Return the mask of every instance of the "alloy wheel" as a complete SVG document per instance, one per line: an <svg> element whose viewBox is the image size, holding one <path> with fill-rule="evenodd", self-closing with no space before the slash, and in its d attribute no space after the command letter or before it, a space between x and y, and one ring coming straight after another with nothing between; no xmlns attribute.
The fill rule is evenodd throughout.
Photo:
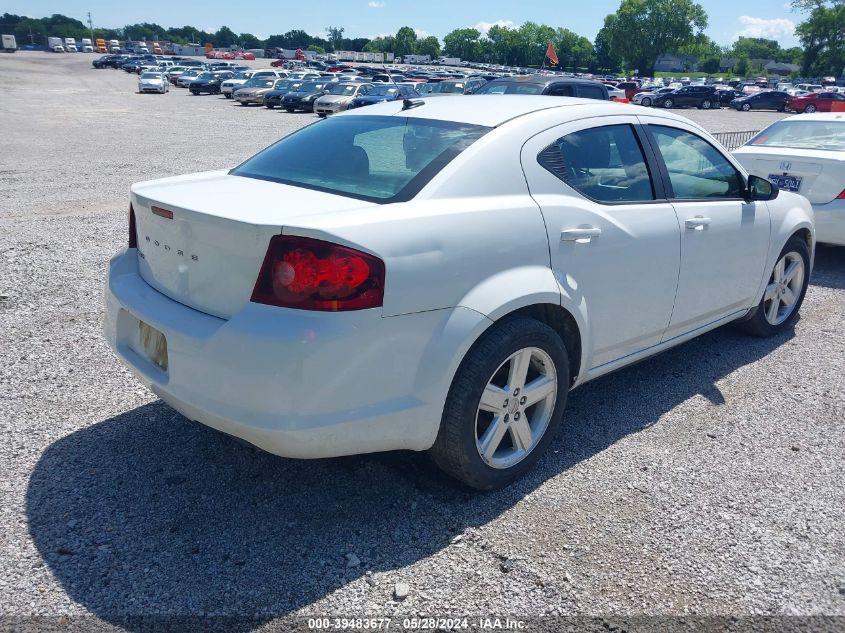
<svg viewBox="0 0 845 633"><path fill-rule="evenodd" d="M674 105L672 100L670 99L666 99L663 104L665 108L672 108L673 106Z"/></svg>
<svg viewBox="0 0 845 633"><path fill-rule="evenodd" d="M794 311L802 291L805 273L803 259L797 252L791 251L779 259L774 268L764 294L763 307L766 320L770 325L779 325L788 319Z"/></svg>
<svg viewBox="0 0 845 633"><path fill-rule="evenodd" d="M651 99L649 98L643 98L641 103L644 107L648 107L651 106Z"/></svg>
<svg viewBox="0 0 845 633"><path fill-rule="evenodd" d="M808 104L804 110L805 113L812 113L816 112L816 106L812 104L809 105Z"/></svg>
<svg viewBox="0 0 845 633"><path fill-rule="evenodd" d="M546 352L536 347L519 349L506 359L493 374L483 392L477 409L475 427L476 447L483 461L492 468L501 469L512 467L528 456L543 436L549 424L553 412L558 389L558 381L554 363Z"/></svg>
<svg viewBox="0 0 845 633"><path fill-rule="evenodd" d="M747 103L746 103L742 105L742 110L747 112L751 110L751 105Z"/></svg>
<svg viewBox="0 0 845 633"><path fill-rule="evenodd" d="M707 100L704 100L701 105L703 110L704 109L707 110L707 109L711 109L711 105L712 105L711 101Z"/></svg>

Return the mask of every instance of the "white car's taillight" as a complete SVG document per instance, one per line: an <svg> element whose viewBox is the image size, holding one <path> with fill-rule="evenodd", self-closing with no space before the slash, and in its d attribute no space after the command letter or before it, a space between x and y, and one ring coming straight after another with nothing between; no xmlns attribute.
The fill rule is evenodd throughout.
<svg viewBox="0 0 845 633"><path fill-rule="evenodd" d="M382 260L370 254L328 242L304 237L279 235L272 238L252 294L251 301L275 306L320 311L347 311L380 307L383 302L385 279L385 266Z"/></svg>

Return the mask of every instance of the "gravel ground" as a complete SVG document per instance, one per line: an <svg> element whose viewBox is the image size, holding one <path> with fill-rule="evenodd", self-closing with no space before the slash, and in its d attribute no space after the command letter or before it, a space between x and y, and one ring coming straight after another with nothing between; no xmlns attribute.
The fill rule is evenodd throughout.
<svg viewBox="0 0 845 633"><path fill-rule="evenodd" d="M561 435L531 475L503 492L471 494L436 473L423 455L398 453L306 462L270 457L181 417L142 388L112 356L100 334L102 286L108 257L126 240L127 189L132 181L234 165L268 143L313 120L313 116L237 106L221 98L174 90L168 95L136 95L134 75L90 68L91 57L21 53L0 57L4 87L0 128L0 433L0 616L92 614L109 623L130 615L259 615L262 621L288 614L468 614L662 615L845 614L845 427L845 249L822 247L796 331L772 340L747 339L726 327L573 392ZM712 131L760 129L780 114L688 111ZM395 600L396 583L408 583L408 598Z"/></svg>

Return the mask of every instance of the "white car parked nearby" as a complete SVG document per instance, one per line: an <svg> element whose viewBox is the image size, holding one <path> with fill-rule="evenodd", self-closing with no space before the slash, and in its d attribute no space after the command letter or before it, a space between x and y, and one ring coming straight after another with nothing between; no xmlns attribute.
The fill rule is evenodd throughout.
<svg viewBox="0 0 845 633"><path fill-rule="evenodd" d="M794 191L806 197L813 206L818 242L845 245L845 113L816 113L796 115L779 121L761 131L745 145L734 151L734 155L749 171L766 176L783 190Z"/></svg>
<svg viewBox="0 0 845 633"><path fill-rule="evenodd" d="M668 111L650 112L615 103L581 99L493 95L389 102L342 113L291 134L233 169L139 183L130 188L129 245L111 259L105 298L105 336L118 357L160 398L186 416L285 457L314 458L399 449L429 450L437 465L467 484L484 490L505 485L528 470L554 439L570 389L735 320L754 335L771 336L791 326L802 302L811 269L815 239L812 210L802 196L781 192L765 178L751 176L700 127Z"/></svg>
<svg viewBox="0 0 845 633"><path fill-rule="evenodd" d="M138 93L155 92L163 94L169 91L170 84L165 74L160 71L146 71L139 76L138 89Z"/></svg>

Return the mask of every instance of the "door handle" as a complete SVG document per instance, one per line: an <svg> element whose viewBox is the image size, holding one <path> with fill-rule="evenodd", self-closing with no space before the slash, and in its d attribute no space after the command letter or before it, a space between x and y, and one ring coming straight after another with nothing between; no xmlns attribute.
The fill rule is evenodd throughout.
<svg viewBox="0 0 845 633"><path fill-rule="evenodd" d="M594 237L598 237L601 233L601 229L596 227L588 227L584 228L565 229L561 233L561 241L574 241L578 243L589 243Z"/></svg>
<svg viewBox="0 0 845 633"><path fill-rule="evenodd" d="M711 218L699 215L692 218L685 219L685 225L687 229L698 230L702 230L712 222Z"/></svg>

